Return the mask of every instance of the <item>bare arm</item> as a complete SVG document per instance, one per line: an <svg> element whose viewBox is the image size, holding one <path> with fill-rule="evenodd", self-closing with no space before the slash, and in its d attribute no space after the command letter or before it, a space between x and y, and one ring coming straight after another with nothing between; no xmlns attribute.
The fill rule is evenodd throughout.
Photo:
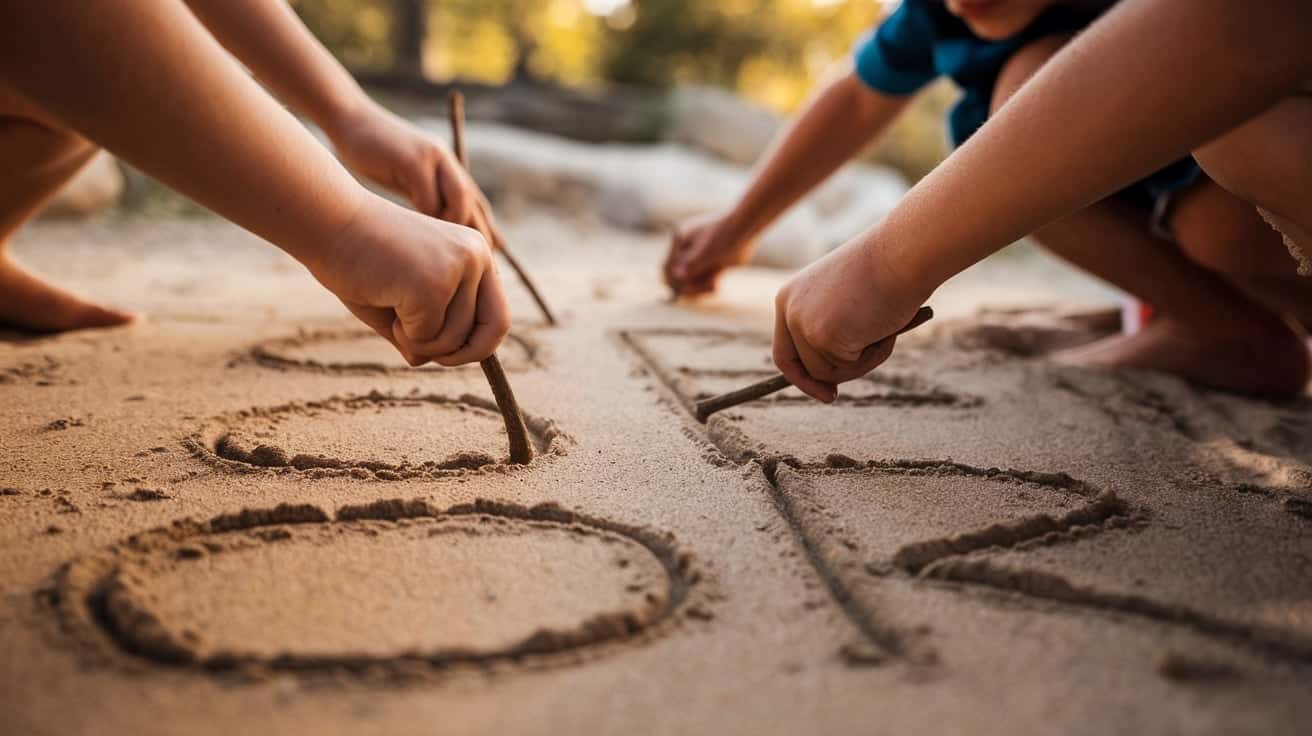
<svg viewBox="0 0 1312 736"><path fill-rule="evenodd" d="M862 238L899 272L928 292L950 276L1039 227L1091 203L1178 158L1276 102L1312 74L1312 4L1299 0L1236 3L1229 0L1125 0L1053 58L970 140L914 188L892 215Z"/></svg>
<svg viewBox="0 0 1312 736"><path fill-rule="evenodd" d="M1172 161L1274 104L1312 75L1312 4L1301 0L1270 0L1242 4L1229 0L1124 0L1049 61L972 138L914 188L885 220L802 272L781 290L776 301L775 361L790 380L816 398L830 400L838 383L869 372L889 355L893 335L944 280L1028 233L1101 198Z"/></svg>
<svg viewBox="0 0 1312 736"><path fill-rule="evenodd" d="M271 92L299 113L311 119L331 137L340 124L369 103L368 98L348 72L313 36L284 0L185 0L191 9L223 46L244 63Z"/></svg>
<svg viewBox="0 0 1312 736"><path fill-rule="evenodd" d="M749 237L759 234L785 211L869 145L906 106L910 98L890 96L870 89L853 73L848 73L821 90L773 144L762 160L751 184L734 209L732 217L744 223L744 235Z"/></svg>
<svg viewBox="0 0 1312 736"><path fill-rule="evenodd" d="M0 14L0 72L19 92L49 110L65 124L189 196L306 261L349 222L362 202L362 190L345 169L231 59L178 0L102 0L92 3L9 3Z"/></svg>
<svg viewBox="0 0 1312 736"><path fill-rule="evenodd" d="M851 71L820 90L797 117L776 140L764 156L749 187L728 214L676 235L665 268L666 280L676 292L687 293L709 290L722 268L747 261L754 239L784 212L868 145L905 107L909 98L890 96L870 89Z"/></svg>
<svg viewBox="0 0 1312 736"><path fill-rule="evenodd" d="M359 318L395 343L412 364L434 359L449 365L481 359L491 353L509 325L488 245L475 232L406 210L366 191L286 110L275 102L221 47L180 0L99 0L94 2L0 3L0 77L58 121L295 256Z"/></svg>
<svg viewBox="0 0 1312 736"><path fill-rule="evenodd" d="M241 60L274 95L317 124L329 137L342 160L356 173L407 198L418 211L477 229L489 236L492 222L491 208L473 180L445 146L372 101L340 63L312 35L284 0L186 0L189 6L226 49Z"/></svg>

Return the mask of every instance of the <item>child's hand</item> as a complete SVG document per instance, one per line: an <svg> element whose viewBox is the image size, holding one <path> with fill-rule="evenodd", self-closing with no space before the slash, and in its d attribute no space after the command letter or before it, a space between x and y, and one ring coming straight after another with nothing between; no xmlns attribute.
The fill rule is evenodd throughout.
<svg viewBox="0 0 1312 736"><path fill-rule="evenodd" d="M694 223L675 232L663 269L666 284L678 295L695 295L713 291L719 276L725 268L747 263L754 248L753 239L743 233L731 216L723 216Z"/></svg>
<svg viewBox="0 0 1312 736"><path fill-rule="evenodd" d="M375 104L369 104L332 127L330 136L340 159L355 172L399 195L406 197L418 212L476 229L491 241L491 208L484 194L447 146L429 136L415 126Z"/></svg>
<svg viewBox="0 0 1312 736"><path fill-rule="evenodd" d="M827 404L837 398L837 384L863 376L887 359L893 350L896 332L910 320L927 297L906 280L897 277L879 252L858 240L841 247L797 274L781 289L776 298L776 321L773 358L778 368L798 389Z"/></svg>
<svg viewBox="0 0 1312 736"><path fill-rule="evenodd" d="M353 314L395 345L410 365L417 366L432 361L448 367L478 361L491 355L509 330L509 314L487 242L477 231L428 217L369 194L366 201L338 239L306 264L317 279L338 297Z"/></svg>

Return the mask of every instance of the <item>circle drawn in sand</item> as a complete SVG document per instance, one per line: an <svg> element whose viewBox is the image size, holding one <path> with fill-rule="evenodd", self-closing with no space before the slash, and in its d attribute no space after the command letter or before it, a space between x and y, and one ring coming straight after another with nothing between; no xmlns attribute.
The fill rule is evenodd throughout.
<svg viewBox="0 0 1312 736"><path fill-rule="evenodd" d="M409 366L391 344L370 329L343 329L307 331L292 337L279 338L263 342L251 349L251 355L260 365L283 370L299 370L352 375L373 375L398 372L435 372L456 370L431 363L417 368ZM506 337L497 354L508 371L526 370L537 363L538 347L522 335L511 333Z"/></svg>
<svg viewBox="0 0 1312 736"><path fill-rule="evenodd" d="M339 475L386 480L440 476L507 465L508 445L504 422L493 401L468 394L455 398L438 395L393 396L375 392L364 396L334 397L319 401L252 409L214 418L186 442L196 454L225 468L247 472L305 472L317 477ZM538 455L564 454L565 436L549 421L525 414L525 421Z"/></svg>
<svg viewBox="0 0 1312 736"><path fill-rule="evenodd" d="M670 535L566 511L553 504L527 507L483 501L438 511L423 501L393 500L339 509L334 521L316 506L287 506L220 516L205 522L186 520L135 535L115 546L66 564L58 574L51 599L63 628L90 651L112 662L125 652L143 660L210 671L340 673L402 677L429 675L456 665L510 663L557 659L610 643L644 641L676 625L684 608L703 617L701 575L692 556L677 549Z"/></svg>

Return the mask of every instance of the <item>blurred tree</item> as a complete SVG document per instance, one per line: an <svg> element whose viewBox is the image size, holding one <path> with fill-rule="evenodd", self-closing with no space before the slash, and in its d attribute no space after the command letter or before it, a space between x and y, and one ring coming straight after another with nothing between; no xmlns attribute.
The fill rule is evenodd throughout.
<svg viewBox="0 0 1312 736"><path fill-rule="evenodd" d="M291 0L294 9L315 35L349 67L355 69L379 70L389 68L395 63L394 49L391 42L392 8L390 0Z"/></svg>
<svg viewBox="0 0 1312 736"><path fill-rule="evenodd" d="M856 36L876 21L880 4L864 0L632 0L624 6L625 24L609 24L603 75L611 81L659 87L691 82L729 87L776 109L789 109L799 103L818 75L847 52Z"/></svg>
<svg viewBox="0 0 1312 736"><path fill-rule="evenodd" d="M608 42L604 73L612 81L645 86L668 87L683 77L695 81L733 86L742 65L750 56L761 53L769 46L769 41L757 26L733 23L733 11L708 0L633 0L631 20L626 26L611 32ZM769 0L757 0L751 4L758 6L769 4Z"/></svg>
<svg viewBox="0 0 1312 736"><path fill-rule="evenodd" d="M393 47L393 68L396 72L419 76L425 72L424 55L425 44L428 33L428 10L426 0L393 0L393 10L390 28L390 35Z"/></svg>
<svg viewBox="0 0 1312 736"><path fill-rule="evenodd" d="M531 78L578 86L594 86L607 81L662 89L676 83L712 84L734 89L781 112L797 105L823 69L845 54L856 36L876 19L881 4L872 0L292 0L300 14L323 41L351 67L375 70L390 69L442 79L463 78L495 84Z"/></svg>

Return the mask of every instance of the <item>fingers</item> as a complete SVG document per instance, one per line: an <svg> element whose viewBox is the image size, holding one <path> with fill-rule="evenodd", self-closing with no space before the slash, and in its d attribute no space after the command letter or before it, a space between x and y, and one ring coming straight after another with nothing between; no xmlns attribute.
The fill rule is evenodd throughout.
<svg viewBox="0 0 1312 736"><path fill-rule="evenodd" d="M358 319L367 326L373 329L386 339L392 341L391 329L395 318L394 309L368 306L347 302L343 302L347 309Z"/></svg>
<svg viewBox="0 0 1312 736"><path fill-rule="evenodd" d="M364 324L372 329L394 346L406 361L412 365L417 365L413 353L409 353L398 344L394 334L394 326L397 320L395 311L389 308L372 307L344 301L342 302L352 314Z"/></svg>
<svg viewBox="0 0 1312 736"><path fill-rule="evenodd" d="M413 340L399 318L393 325L395 342L404 354L414 355L415 361L410 361L415 365L438 359L463 348L474 325L479 285L484 272L480 269L467 271L446 308L443 323L438 333L433 339L421 342Z"/></svg>
<svg viewBox="0 0 1312 736"><path fill-rule="evenodd" d="M475 217L477 196L475 186L460 164L447 156L438 161L436 169L437 186L441 194L442 206L435 214L440 218L458 224L476 227Z"/></svg>
<svg viewBox="0 0 1312 736"><path fill-rule="evenodd" d="M688 245L688 238L686 233L677 229L672 238L669 250L662 267L662 272L666 285L677 293L682 294L685 286L682 280L677 275L676 268L681 268L682 256Z"/></svg>
<svg viewBox="0 0 1312 736"><path fill-rule="evenodd" d="M485 197L480 195L477 199L476 211L477 229L483 233L494 250L502 250L502 243L496 223L491 210L491 206Z"/></svg>
<svg viewBox="0 0 1312 736"><path fill-rule="evenodd" d="M491 268L479 285L477 303L473 329L469 334L467 341L462 348L452 353L438 358L437 362L445 366L455 366L481 360L493 354L509 330L510 322L509 311L504 298L498 274Z"/></svg>
<svg viewBox="0 0 1312 736"><path fill-rule="evenodd" d="M892 335L873 344L864 349L858 359L853 365L851 370L856 374L854 378L866 375L885 362L891 356L898 336Z"/></svg>
<svg viewBox="0 0 1312 736"><path fill-rule="evenodd" d="M724 266L714 253L715 239L704 231L687 239L687 244L675 266L675 275L678 280L684 283L705 282L707 278L717 275Z"/></svg>
<svg viewBox="0 0 1312 736"><path fill-rule="evenodd" d="M812 378L803 362L785 321L785 311L780 304L776 310L775 331L773 347L773 358L777 367L794 386L809 396L825 403L831 403L837 397L837 385Z"/></svg>

